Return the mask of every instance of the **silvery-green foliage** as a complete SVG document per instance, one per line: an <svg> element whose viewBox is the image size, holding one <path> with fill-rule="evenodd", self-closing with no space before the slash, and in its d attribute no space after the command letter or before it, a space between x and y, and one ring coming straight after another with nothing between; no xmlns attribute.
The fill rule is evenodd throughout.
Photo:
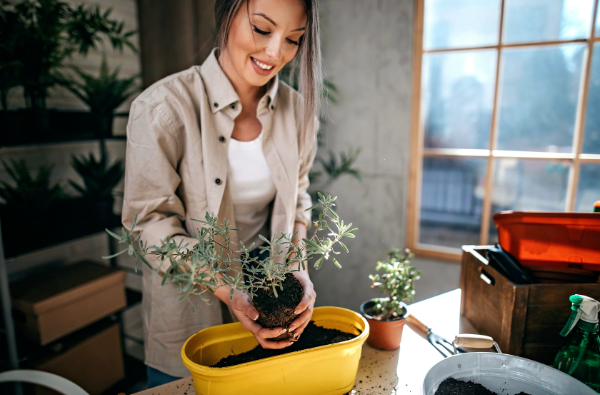
<svg viewBox="0 0 600 395"><path fill-rule="evenodd" d="M421 272L411 265L409 259L414 256L408 249L402 250L394 248L388 252L388 261L378 261L376 268L377 271L383 270L383 274L368 275L372 282L371 287L378 289L388 297L376 299L375 310L377 314L382 315L382 320L387 320L393 317L401 317L406 313L401 303L405 300L412 301L415 293L413 283L420 278Z"/></svg>
<svg viewBox="0 0 600 395"><path fill-rule="evenodd" d="M162 284L172 283L177 286L183 300L192 295L196 295L208 302L203 294L207 291L213 293L218 288L224 285L231 285L231 298L237 288L253 297L258 289L271 289L276 297L278 288L283 289L283 282L286 274L306 269L306 263L311 259L316 258L315 269L319 269L325 260L331 260L337 267L342 268L335 256L341 253L333 248L338 246L348 253L348 249L341 240L343 237L354 238L356 230L351 224L345 224L332 209L337 198L326 194L319 194L318 204L306 210L319 209L318 219L314 223L314 233L310 239L305 238L295 245L292 241L298 234L288 235L282 233L278 236L274 235L270 240L260 235L265 244L259 246L260 252L269 252L268 257L262 260L250 257L250 252L255 245L245 246L242 242L238 244L230 238L230 232L240 230L231 228L229 221L225 219L220 227L217 217L207 212L204 220L193 220L202 224L195 239L195 245L191 247L182 241L178 243L169 237L159 246L148 246L140 240L141 232L134 237L137 215L130 233L123 228L120 236L106 229L108 233L120 243L126 244L127 248L114 255L102 258L109 259L126 252L136 258L136 270L141 261L152 270L163 277ZM146 258L147 255L155 255L160 263L159 267L153 267ZM328 231L326 236L321 237L320 232Z"/></svg>

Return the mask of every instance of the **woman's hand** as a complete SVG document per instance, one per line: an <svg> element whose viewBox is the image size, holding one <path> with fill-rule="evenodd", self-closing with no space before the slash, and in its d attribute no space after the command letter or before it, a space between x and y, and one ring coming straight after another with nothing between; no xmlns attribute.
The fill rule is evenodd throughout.
<svg viewBox="0 0 600 395"><path fill-rule="evenodd" d="M272 328L274 329L265 328L255 322L259 315L258 311L256 309L252 304L248 295L236 289L232 300L228 301L232 310L241 323L244 328L252 333L263 348L268 349L282 349L294 343L289 340L273 341L268 339L277 337L287 332L288 331L282 328ZM311 316L312 314L312 306L311 308Z"/></svg>
<svg viewBox="0 0 600 395"><path fill-rule="evenodd" d="M294 276L299 280L302 285L304 292L303 297L296 309L294 314L300 314L292 323L289 328L290 333L293 333L294 337L294 341L298 339L310 321L313 311L316 295L312 281L311 281L307 271L302 271L298 272L294 272Z"/></svg>

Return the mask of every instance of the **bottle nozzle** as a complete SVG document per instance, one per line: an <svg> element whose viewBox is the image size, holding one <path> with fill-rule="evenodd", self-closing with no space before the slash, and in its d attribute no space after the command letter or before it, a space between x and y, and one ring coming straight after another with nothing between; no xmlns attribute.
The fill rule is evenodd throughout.
<svg viewBox="0 0 600 395"><path fill-rule="evenodd" d="M569 318L563 329L560 333L563 336L567 336L572 330L580 319L586 322L593 323L598 323L598 313L600 309L600 303L592 298L582 295L576 295L571 296L569 299L572 304L571 309L572 310Z"/></svg>

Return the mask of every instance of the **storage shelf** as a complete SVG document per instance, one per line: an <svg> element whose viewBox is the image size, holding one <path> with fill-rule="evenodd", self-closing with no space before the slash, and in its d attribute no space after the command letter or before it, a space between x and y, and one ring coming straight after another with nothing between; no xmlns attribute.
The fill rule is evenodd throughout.
<svg viewBox="0 0 600 395"><path fill-rule="evenodd" d="M80 135L69 137L70 136L53 138L41 139L27 139L27 141L19 141L12 143L5 143L7 142L0 143L0 149L5 148L16 148L32 146L45 145L53 145L71 143L80 143L94 141L98 141L102 139L96 137L92 135L78 134ZM120 136L113 136L103 140L126 141L126 135Z"/></svg>
<svg viewBox="0 0 600 395"><path fill-rule="evenodd" d="M5 260L10 260L22 255L38 251L42 249L51 247L93 235L99 233L105 232L106 228L110 229L121 226L121 217L118 215L113 215L105 224L80 224L80 226L67 228L60 232L52 231L52 229L31 229L32 234L36 234L35 238L30 235L17 235L26 239L27 243L23 243L20 245L8 243L11 229L7 229L3 225L2 230L5 255Z"/></svg>
<svg viewBox="0 0 600 395"><path fill-rule="evenodd" d="M42 145L48 145L106 140L126 140L126 135L118 135L107 137L99 137L92 126L94 121L89 112L83 111L72 111L48 110L49 117L56 120L51 126L45 125L48 129L43 131L42 122L38 125L34 123L30 125L31 117L38 116L18 110L12 111L0 111L0 123L5 129L0 136L0 148L24 147ZM129 112L115 113L113 117L129 117Z"/></svg>
<svg viewBox="0 0 600 395"><path fill-rule="evenodd" d="M126 309L141 302L142 298L142 293L138 291L134 290L130 288L125 289L127 305ZM121 269L122 271L122 268L118 268Z"/></svg>
<svg viewBox="0 0 600 395"><path fill-rule="evenodd" d="M70 242L102 232L109 241L109 251L113 255L114 243L104 229L122 226L120 215L103 216L93 210L82 211L74 199L65 203L69 204L66 216L59 216L49 223L33 218L25 224L23 217L16 217L21 213L4 212L0 224L0 287L2 304L0 308L3 315L2 325L5 341L0 341L0 371L11 368L17 369L32 350L30 346L23 344L17 346L19 335L15 333L13 319L10 313L11 299L6 265L7 261L29 253ZM1 111L4 126L12 125L11 132L5 131L0 136L0 150L14 148L89 142L103 142L107 140L126 141L126 135L99 138L95 132L89 130L89 116L84 113L74 114L74 118L62 123L63 127L53 127L48 129L56 132L44 134L39 133L38 129L24 128L29 122L23 120L23 113L17 116ZM88 326L87 331L105 325L115 319L122 325L121 311L95 324ZM131 290L127 295L127 307L141 301L141 294ZM56 210L50 210L49 217L65 214ZM129 113L115 113L114 117L128 117ZM112 258L111 266L116 267L116 259ZM67 338L77 337L77 334L67 335ZM76 333L86 333L86 328ZM38 352L33 346L34 356ZM26 130L34 131L26 134Z"/></svg>

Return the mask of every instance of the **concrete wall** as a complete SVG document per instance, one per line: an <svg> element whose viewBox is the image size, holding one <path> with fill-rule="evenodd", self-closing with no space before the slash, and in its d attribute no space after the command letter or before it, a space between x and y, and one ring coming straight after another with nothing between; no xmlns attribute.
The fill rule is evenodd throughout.
<svg viewBox="0 0 600 395"><path fill-rule="evenodd" d="M316 305L335 305L357 310L361 303L379 293L371 289L368 274L373 273L377 260L384 259L386 250L392 246L403 247L405 243L405 229L409 158L411 80L413 25L413 1L407 0L323 0L321 4L324 63L326 73L339 88L338 102L328 106L326 125L326 148L335 152L344 151L351 147L360 147L362 151L356 165L363 174L362 183L350 177L340 179L326 191L338 196L338 214L358 227L357 238L348 240L349 255L340 255L341 271L327 261L320 270L311 274L318 296ZM415 283L418 301L421 293L428 296L458 287L459 266L415 259L413 263L424 271L423 279ZM449 277L448 281L434 274L441 268Z"/></svg>

